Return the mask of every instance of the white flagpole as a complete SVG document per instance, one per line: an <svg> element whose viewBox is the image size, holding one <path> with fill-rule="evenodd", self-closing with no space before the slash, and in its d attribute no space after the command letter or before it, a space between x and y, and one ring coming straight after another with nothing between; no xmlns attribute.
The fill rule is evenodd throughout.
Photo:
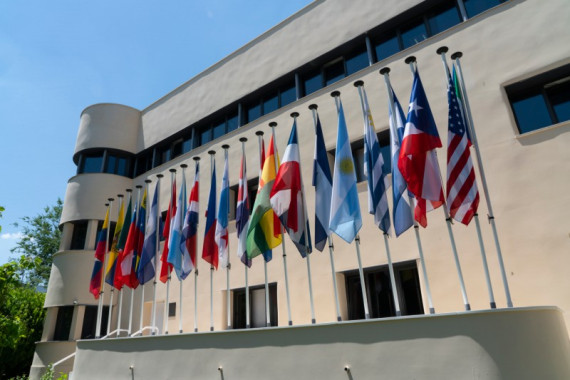
<svg viewBox="0 0 570 380"><path fill-rule="evenodd" d="M122 314L123 294L123 287L122 285L120 290L119 288L119 297L118 310L117 331L117 337L120 335L121 331L121 320ZM119 194L118 196L121 201L123 196L123 195ZM124 221L126 220L126 216L125 214L123 221L123 228L124 226ZM118 257L115 259L118 260Z"/></svg>
<svg viewBox="0 0 570 380"><path fill-rule="evenodd" d="M316 324L316 319L315 315L313 295L312 282L310 262L310 256L309 247L307 226L308 222L306 201L305 196L304 184L302 175L301 162L299 162L299 166L301 185L301 191L303 203L304 217L303 216L304 228L304 240L306 255L306 261L308 277L309 293L310 298L311 314L312 318L311 320L312 324ZM298 112L294 112L290 114L294 120L295 124L299 114Z"/></svg>
<svg viewBox="0 0 570 380"><path fill-rule="evenodd" d="M364 311L365 313L365 319L370 319L370 316L366 291L365 282L361 261L360 248L360 238L357 233L354 240L356 249L359 272L360 282L362 294ZM340 110L340 91L333 91L330 95L334 98L337 111L337 114Z"/></svg>
<svg viewBox="0 0 570 380"><path fill-rule="evenodd" d="M103 305L104 289L105 281L104 281L107 253L109 249L109 243L110 221L110 214L111 214L113 198L108 199L109 202L107 212L109 216L108 220L106 241L106 245L103 257L103 265L101 271L102 275L99 296L98 309L96 325L96 339L99 339L101 336L102 311Z"/></svg>
<svg viewBox="0 0 570 380"><path fill-rule="evenodd" d="M111 331L111 326L112 314L113 304L114 286L111 286L111 294L109 304L109 308L107 326L107 333L108 335ZM120 211L122 203L122 199L123 195L122 194L118 194L119 201L118 206L118 212ZM106 273L106 267L105 269L103 278L105 281ZM110 244L110 249L112 249L112 244ZM110 221L109 223L109 230L110 228ZM115 260L117 259L115 256ZM119 331L117 334L118 335Z"/></svg>
<svg viewBox="0 0 570 380"><path fill-rule="evenodd" d="M168 333L168 320L169 298L171 277L171 273L169 269L167 269L168 273L167 272L166 293L166 297L165 306L163 312L163 322L164 334L167 335ZM171 189L170 193L172 197L172 188L174 185L176 174L176 169L173 168L168 171L171 173ZM160 225L157 221L157 235L158 246L160 246ZM160 208L158 205L157 215L161 216L160 215ZM168 245L169 241L165 239L164 244ZM168 215L173 221L174 217L173 215ZM161 261L161 265L168 265ZM172 232L173 225L169 226ZM158 275L158 268L156 268L156 272ZM170 201L172 204L172 199ZM159 251L158 249L157 255Z"/></svg>
<svg viewBox="0 0 570 380"><path fill-rule="evenodd" d="M478 163L479 172L486 200L488 212L488 220L491 225L493 233L497 254L501 272L507 304L507 307L513 308L513 306L507 278L497 232L494 215L490 198L481 155L476 135L471 111L462 72L460 61L462 54L461 52L457 52L451 55L451 59L455 61L462 96L462 100L467 117L466 117Z"/></svg>
<svg viewBox="0 0 570 380"><path fill-rule="evenodd" d="M131 288L131 292L129 312L128 336L130 336L132 332L133 317L134 295L134 290L135 289ZM140 202L141 190L142 186L140 185L136 185L137 191L137 199L134 206L134 212L136 212L136 217L134 222L136 223L136 219L138 218L138 203ZM127 189L127 192L131 192L133 190ZM140 316L140 317L142 321L142 312Z"/></svg>
<svg viewBox="0 0 570 380"><path fill-rule="evenodd" d="M160 252L160 236L159 232L160 224L159 222L160 218L159 208L160 202L160 183L163 176L162 174L157 174L157 182L156 191L158 192L157 197L157 210L155 222L156 226L156 232L155 230L156 238L155 246L154 267L153 290L152 313L152 330L151 335L157 335L156 328L157 330L156 319L156 303L157 281L157 276L159 275L158 268L158 259ZM149 217L152 210L152 202L147 201L147 205L150 204L149 213ZM146 194L149 194L148 189ZM165 304L165 309L167 306Z"/></svg>
<svg viewBox="0 0 570 380"><path fill-rule="evenodd" d="M334 258L333 254L334 248L331 235L329 231L328 236L328 240L329 254L330 260L333 285L335 302L337 317L337 321L342 321L338 296L338 292L336 278L336 272L334 262ZM317 110L318 106L315 104L310 104L309 108L312 112L315 132L316 134L317 122Z"/></svg>
<svg viewBox="0 0 570 380"><path fill-rule="evenodd" d="M419 227L417 223L414 218L413 211L414 204L411 197L408 196L412 217L414 225L414 229L419 255L421 267L426 289L426 293L428 301L429 313L434 315L435 311L433 304L427 273L419 231ZM380 74L384 77L387 89L388 94L390 111L393 118L392 123L396 128L396 112L395 105L393 97L392 88L390 83L389 76L390 69L386 67L380 70Z"/></svg>
<svg viewBox="0 0 570 380"><path fill-rule="evenodd" d="M139 329L142 333L143 324L144 306L144 285L140 284L141 290L141 297L140 310ZM140 198L136 221L137 225L140 217L140 206L142 203L143 198ZM148 196L148 190L150 181L149 179L145 180L146 186L147 194ZM140 232L144 234L144 231ZM144 198L144 194L143 192L143 196Z"/></svg>
<svg viewBox="0 0 570 380"><path fill-rule="evenodd" d="M246 328L250 328L250 323L249 302L249 297L248 274L248 270L249 268L247 264L244 265L245 271L245 287L246 309ZM245 158L245 143L247 140L247 138L243 137L240 140L242 147L242 159ZM243 177L245 178L241 179L247 183L247 177ZM243 195L246 196L249 203L249 195ZM247 255L247 252L242 253L248 256ZM246 162L244 159L244 166ZM247 231L244 232L247 234ZM246 258L247 263L247 257ZM239 188L238 191L239 193Z"/></svg>
<svg viewBox="0 0 570 380"><path fill-rule="evenodd" d="M477 212L474 215L476 229L484 271L487 288L490 301L490 306L492 309L496 309L496 305L493 292L487 261L486 254L481 232L480 225ZM437 53L441 56L445 73L447 79L451 73L448 66L445 56L449 48L443 46L437 49ZM465 122L466 118L462 111ZM466 122L468 128L469 128L468 122Z"/></svg>
<svg viewBox="0 0 570 380"><path fill-rule="evenodd" d="M214 267L211 263L210 268L210 331L214 331L214 327L213 306L213 277ZM210 154L211 168L211 176L213 175L215 162L214 161L214 155L217 153L213 150L211 150L207 152Z"/></svg>
<svg viewBox="0 0 570 380"><path fill-rule="evenodd" d="M197 293L198 277L198 263L199 261L197 249L195 253L194 284L194 332L198 332L197 319L198 321L198 306L197 299L198 291ZM192 158L195 162L195 166L197 167L199 166L200 156L196 156ZM197 212L198 212L199 215L199 209ZM198 233L198 231L195 232ZM199 201L198 204L199 206Z"/></svg>
<svg viewBox="0 0 570 380"><path fill-rule="evenodd" d="M227 260L228 260L226 268L226 281L227 285L226 296L227 320L227 330L231 329L231 318L230 301L231 297L230 286L230 275L231 265L229 244L229 240L228 238L227 247ZM224 150L224 156L226 162L228 159L228 150L230 146L227 144L221 145ZM227 208L229 213L229 203ZM229 202L229 197L227 201Z"/></svg>
<svg viewBox="0 0 570 380"><path fill-rule="evenodd" d="M288 317L288 323L290 326L293 325L292 321L290 303L290 295L289 290L288 275L286 255L285 240L283 234L283 228L280 222L279 227L282 240L281 247L282 245L284 271L285 281L286 294ZM275 170L277 171L279 166L278 157L278 152L274 130L278 123L270 121L269 126L271 128L274 146L274 154Z"/></svg>
<svg viewBox="0 0 570 380"><path fill-rule="evenodd" d="M387 233L384 232L383 234L386 252L390 279L392 288L392 294L395 307L396 316L401 316L401 312L400 308L399 299L397 292L393 266L390 253L389 245L387 237ZM365 122L368 117L367 111L366 111L368 104L364 87L364 82L360 80L354 83L354 85L357 89L359 94L363 115ZM375 129L373 132L376 133Z"/></svg>
<svg viewBox="0 0 570 380"><path fill-rule="evenodd" d="M452 225L452 220L448 212L447 205L444 201L443 208L445 217L451 246L458 275L459 278L461 291L465 309L467 311L471 310L466 291L463 277L456 246L454 236L451 225ZM416 70L415 64L416 60L415 56L411 56L405 59L405 63L409 65L413 74L415 74ZM436 155L435 150L432 154ZM442 181L441 176L439 181Z"/></svg>
<svg viewBox="0 0 570 380"><path fill-rule="evenodd" d="M269 297L268 280L267 267L267 263L264 256L263 260L264 264L264 275L265 283L264 281L265 291L265 299L266 321L266 327L270 327L270 318ZM263 131L257 131L256 134L258 136L259 150L260 164L260 168L261 168L259 176L259 183L261 180L261 176L263 168L265 157L261 157L262 149L262 137L264 133ZM248 322L249 312L249 292L247 286L246 288L246 327Z"/></svg>
<svg viewBox="0 0 570 380"><path fill-rule="evenodd" d="M183 333L183 313L182 315L183 307L183 283L182 279L179 279L179 288L180 286L179 293L179 333ZM179 165L182 169L182 183L184 186L185 189L186 187L186 180L185 171L188 165L184 164ZM183 194L183 201L185 205L187 201L187 194ZM183 221L185 217L185 215L184 214L182 217Z"/></svg>

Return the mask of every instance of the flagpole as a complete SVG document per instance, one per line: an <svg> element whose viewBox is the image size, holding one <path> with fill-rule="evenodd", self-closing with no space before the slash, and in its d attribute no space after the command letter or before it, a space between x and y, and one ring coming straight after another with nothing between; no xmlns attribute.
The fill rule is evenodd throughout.
<svg viewBox="0 0 570 380"><path fill-rule="evenodd" d="M166 298L164 310L163 315L163 322L164 334L167 335L168 333L168 317L169 299L171 276L171 272L169 268L169 264L162 261L161 265L167 265L167 271L166 294ZM168 171L171 173L171 195L173 194L172 189L174 185L176 174L176 169L172 168ZM160 222L159 224L160 219L157 219L157 225L158 237L157 239L158 243L158 247L160 244ZM157 215L161 216L160 215L160 206L157 211ZM164 244L168 245L170 243L165 239ZM170 218L173 219L173 215L170 215ZM158 273L158 268L156 268L156 272ZM172 202L172 200L169 201Z"/></svg>
<svg viewBox="0 0 570 380"><path fill-rule="evenodd" d="M488 220L491 225L493 233L502 279L507 303L507 307L512 308L513 306L507 278L503 259L496 226L495 223L495 219L490 198L484 169L480 151L475 131L473 120L463 76L460 61L463 54L461 52L457 52L451 55L451 59L455 61L462 96L462 100L467 117L468 127L473 141L472 141L478 163L478 167L483 188L485 195L488 212Z"/></svg>
<svg viewBox="0 0 570 380"><path fill-rule="evenodd" d="M134 298L134 290L135 289L131 288L131 295L130 300L129 315L128 336L130 336L132 331L133 314ZM141 190L142 186L140 185L136 185L137 191L137 200L136 200L134 209L136 214L135 214L137 218L138 217L137 206L140 200ZM125 190L129 193L133 191L130 189ZM141 321L142 319L142 313L141 315ZM135 224L136 222L136 218L135 219Z"/></svg>
<svg viewBox="0 0 570 380"><path fill-rule="evenodd" d="M366 291L365 282L361 261L360 248L360 238L357 233L354 240L356 249L359 272L360 282L362 294L364 311L365 313L365 319L370 319L370 316ZM334 99L337 110L337 113L340 112L340 91L334 91L330 94Z"/></svg>
<svg viewBox="0 0 570 380"><path fill-rule="evenodd" d="M113 208L113 198L109 198L108 201L109 201L107 211L109 217L107 220L107 240L105 244L105 250L103 254L103 266L101 269L101 289L99 292L99 303L97 307L97 321L95 339L99 339L101 336L101 320L103 316L103 298L105 287L105 267L107 264L107 252L109 249L109 232L111 225L110 221L111 219L111 211Z"/></svg>
<svg viewBox="0 0 570 380"><path fill-rule="evenodd" d="M283 228L280 222L279 224L279 228L282 239L281 245L282 247L284 271L285 281L286 294L288 317L288 323L290 326L293 325L292 321L290 305L290 298L288 276L285 242L283 238ZM275 170L277 171L279 166L278 157L278 152L275 135L275 128L278 124L275 122L270 122L269 127L271 128L274 146L274 156ZM314 314L313 317L314 320Z"/></svg>
<svg viewBox="0 0 570 380"><path fill-rule="evenodd" d="M227 330L231 329L231 324L230 295L230 274L231 266L229 250L229 240L228 238L227 247L227 256L226 277L227 288L226 295L227 320ZM227 143L221 146L224 150L224 156L226 163L228 159L228 150L230 146ZM227 209L229 211L229 204ZM229 203L229 198L228 201Z"/></svg>
<svg viewBox="0 0 570 380"><path fill-rule="evenodd" d="M158 264L158 259L160 251L160 236L159 232L160 224L160 214L157 209L155 222L156 228L156 239L155 246L154 267L153 290L152 313L152 326L151 335L157 335L156 316L156 298L157 286ZM158 194L157 195L157 208L159 208L160 202L160 183L163 176L162 174L157 174L157 184L155 190ZM149 209L149 217L151 214L153 210ZM147 195L149 193L147 189ZM165 304L165 309L167 306ZM151 207L152 209L152 202Z"/></svg>
<svg viewBox="0 0 570 380"><path fill-rule="evenodd" d="M197 299L198 292L197 294L198 276L198 262L199 262L197 249L195 255L195 261L194 266L195 264L194 273L195 273L194 278L194 332L198 332L197 320L198 316ZM195 163L196 168L200 167L199 166L200 157L196 155L193 159ZM198 212L199 215L199 209L197 212Z"/></svg>
<svg viewBox="0 0 570 380"><path fill-rule="evenodd" d="M396 316L401 316L401 312L400 308L399 299L397 292L395 279L392 261L386 232L383 233L388 265L389 273L392 289L392 294L394 302L395 308ZM366 120L369 116L367 113L367 106L368 104L364 88L364 82L361 80L354 82L354 86L357 88L359 95L364 119L366 124ZM376 133L375 129L373 132Z"/></svg>
<svg viewBox="0 0 570 380"><path fill-rule="evenodd" d="M495 309L496 305L493 292L487 261L486 254L481 231L478 215L476 212L474 215L476 229L484 271L485 275L486 284L490 301L490 305L491 309ZM443 64L444 69L446 76L446 78L450 78L451 73L449 69L445 55L448 51L448 49L445 45L437 49L437 54L441 57ZM466 120L465 115L461 112L465 120ZM469 124L467 123L467 128L469 128Z"/></svg>
<svg viewBox="0 0 570 380"><path fill-rule="evenodd" d="M111 294L109 304L109 309L107 325L107 333L108 335L111 331L111 325L112 313L113 303L114 285L111 285ZM118 194L118 212L119 214L122 204L122 200L123 196L122 194ZM123 299L122 298L122 293L121 293L119 298ZM106 276L106 272L104 276L105 278ZM111 250L112 248L112 243L111 245ZM119 311L119 316L120 314L120 309ZM117 334L117 336L119 332L118 330ZM109 222L109 226L110 228L110 224ZM115 260L117 259L115 256ZM118 218L117 221L118 223Z"/></svg>
<svg viewBox="0 0 570 380"><path fill-rule="evenodd" d="M445 218L447 223L447 227L455 263L459 278L461 291L465 309L467 311L471 310L466 291L463 277L456 246L454 236L451 225L452 225L452 220L447 209L447 205L444 201L443 209ZM416 59L413 55L405 59L405 63L409 65L413 75L416 71ZM434 151L433 154L437 154Z"/></svg>
<svg viewBox="0 0 570 380"><path fill-rule="evenodd" d="M179 279L179 288L180 286L179 293L179 333L183 333L183 326L182 328L183 322L182 324L183 318L183 284L182 279ZM186 187L186 182L185 171L188 166L187 164L181 164L180 166L182 169L182 183L184 186L185 189ZM187 194L183 194L183 202L187 202L186 197L187 199ZM182 184L181 187L182 189Z"/></svg>
<svg viewBox="0 0 570 380"><path fill-rule="evenodd" d="M244 265L245 271L245 287L246 309L246 328L250 328L250 322L249 301L249 293L248 276L248 272L249 268L247 264ZM247 140L247 138L243 137L239 139L242 146L242 159L245 158L245 143ZM246 256L246 264L247 262L247 252L242 253ZM247 183L247 177L241 179ZM247 197L248 203L249 201L249 197ZM258 131L262 134L264 132ZM245 159L244 161L244 167L245 165ZM244 232L247 234L247 231ZM239 188L238 191L239 193Z"/></svg>
<svg viewBox="0 0 570 380"><path fill-rule="evenodd" d="M299 168L301 184L301 191L303 202L304 218L303 216L304 226L304 240L306 257L307 271L308 275L309 293L310 298L311 314L312 318L311 320L312 324L316 324L313 295L312 282L310 262L310 253L311 253L309 248L307 224L308 224L307 209L305 198L304 184L302 175L301 162L299 162ZM294 119L294 123L296 124L297 117L299 116L299 112L293 112L290 116Z"/></svg>
<svg viewBox="0 0 570 380"><path fill-rule="evenodd" d="M118 292L119 294L118 312L117 331L117 336L119 336L121 331L121 321L122 313L123 293L123 288L122 285ZM118 196L121 202L119 203L122 203L123 194L118 194ZM123 220L123 225L124 227L124 222L125 218ZM118 257L115 259L118 260Z"/></svg>
<svg viewBox="0 0 570 380"><path fill-rule="evenodd" d="M264 282L265 290L265 300L266 322L266 327L270 326L270 317L269 298L268 279L267 266L267 262L264 257L263 261L264 263L264 274L265 284ZM258 183L262 182L261 181L261 176L265 157L261 157L262 151L262 137L265 133L262 131L257 131L256 134L258 137L259 148L260 164L260 171ZM247 322L249 311L249 291L246 294L246 325L247 327Z"/></svg>
<svg viewBox="0 0 570 380"><path fill-rule="evenodd" d="M140 283L141 291L141 298L140 311L139 326L139 330L142 331L143 327L144 302L144 285ZM136 220L137 226L140 216L140 207L142 203L144 196L144 192L143 194L143 198L140 198ZM145 179L146 187L146 191L148 195L149 184L152 182L148 179L146 181ZM140 233L145 234L145 230Z"/></svg>
<svg viewBox="0 0 570 380"><path fill-rule="evenodd" d="M214 267L211 263L210 268L210 331L214 331L213 307L213 277ZM207 152L210 154L211 168L211 176L213 175L214 169L214 155L217 153L213 150L211 150ZM212 260L213 262L213 258L212 256Z"/></svg>
<svg viewBox="0 0 570 380"><path fill-rule="evenodd" d="M340 310L336 278L336 272L334 262L334 258L333 254L334 250L331 233L330 235L330 231L327 235L328 241L329 253L331 268L334 292L335 303L337 316L337 321L342 321ZM317 110L318 106L315 104L311 104L308 108L312 111L315 133L316 133L317 123Z"/></svg>
<svg viewBox="0 0 570 380"><path fill-rule="evenodd" d="M412 207L410 210L412 217L414 230L419 253L420 263L422 268L422 272L425 284L428 301L429 311L430 314L434 314L435 310L433 306L432 298L427 273L419 231L419 227L417 223L414 218ZM387 67L380 69L380 74L384 77L387 90L388 94L390 111L393 118L392 122L395 127L396 125L396 112L392 89L391 84L389 79L389 75L390 69ZM408 195L410 205L413 205L412 198Z"/></svg>

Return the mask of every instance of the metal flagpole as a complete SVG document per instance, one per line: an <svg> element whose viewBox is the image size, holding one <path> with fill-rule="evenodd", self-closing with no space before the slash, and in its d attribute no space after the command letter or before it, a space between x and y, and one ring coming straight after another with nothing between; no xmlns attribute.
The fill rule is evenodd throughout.
<svg viewBox="0 0 570 380"><path fill-rule="evenodd" d="M457 250L453 233L451 225L452 225L452 220L447 209L447 205L444 201L443 208L445 217L451 246L458 275L459 278L461 291L465 309L467 311L471 310L466 291L461 268L458 256ZM416 60L415 56L411 56L405 59L405 63L409 65L413 74L415 74L416 70L415 64ZM433 151L432 154L437 155ZM440 181L442 180L440 176Z"/></svg>
<svg viewBox="0 0 570 380"><path fill-rule="evenodd" d="M476 212L474 215L476 229L480 250L485 276L486 284L490 301L490 307L494 310L496 307L489 271L484 244L483 242L481 230L478 215ZM443 46L437 49L437 53L441 56L445 73L447 79L451 74L445 56L448 50L447 46ZM463 120L466 120L465 116L462 111ZM466 121L467 128L469 128L469 125Z"/></svg>
<svg viewBox="0 0 570 380"><path fill-rule="evenodd" d="M264 274L265 284L264 282L265 290L265 300L266 322L266 327L270 326L270 319L269 296L268 281L267 266L267 262L264 257L263 261L264 263ZM263 131L257 131L256 134L258 137L260 163L259 184L260 182L263 169L264 161L265 157L261 157L262 151L262 137L264 133ZM246 326L249 313L249 292L247 288L246 289Z"/></svg>
<svg viewBox="0 0 570 380"><path fill-rule="evenodd" d="M121 285L121 290L120 288L118 292L119 294L118 313L117 328L117 336L119 336L121 332L121 321L122 313L123 293L123 288ZM123 194L118 194L119 199L121 204L122 202ZM124 225L124 221L127 217L124 217L123 222L123 227ZM118 258L117 256L116 261Z"/></svg>
<svg viewBox="0 0 570 380"><path fill-rule="evenodd" d="M231 318L230 301L231 297L230 290L230 274L231 266L229 250L229 240L228 238L227 246L228 256L227 260L228 260L226 268L226 281L227 285L226 296L227 320L227 330L231 329ZM224 150L224 157L227 162L228 159L228 150L230 146L227 143L221 146ZM227 209L229 212L229 204ZM228 200L229 203L229 197Z"/></svg>
<svg viewBox="0 0 570 380"><path fill-rule="evenodd" d="M103 257L103 265L101 270L102 274L101 281L99 296L98 309L96 325L96 339L101 338L101 328L103 307L104 287L105 283L104 279L106 262L107 254L109 247L110 214L111 214L113 198L109 198L108 201L109 201L108 208L107 212L109 216L107 228L106 245Z"/></svg>
<svg viewBox="0 0 570 380"><path fill-rule="evenodd" d="M156 239L155 246L154 267L153 290L152 313L152 327L151 334L156 336L156 328L157 330L156 321L156 297L157 287L158 265L158 259L160 251L160 236L159 232L160 224L160 215L159 211L160 199L160 183L163 176L162 174L157 174L157 182L156 191L158 192L157 197L157 208L155 224L156 226ZM149 215L150 217L152 207L152 202L149 211ZM165 303L165 309L167 306Z"/></svg>
<svg viewBox="0 0 570 380"><path fill-rule="evenodd" d="M141 294L140 313L139 326L139 330L142 331L143 325L144 303L144 285L140 283L141 290ZM140 217L140 207L142 203L143 199L141 197L139 204L139 209L137 215L136 221L138 226L138 221ZM146 187L146 191L148 195L148 192L149 185L151 182L151 180L147 179L146 181L145 179ZM144 234L144 231L140 232ZM143 196L144 198L144 194L143 192Z"/></svg>
<svg viewBox="0 0 570 380"><path fill-rule="evenodd" d="M197 320L198 316L197 292L198 278L198 261L199 263L198 253L196 249L195 256L195 261L194 265L195 265L194 271L195 275L194 276L194 332L198 332ZM192 158L195 162L195 166L198 168L199 166L200 156L196 156ZM197 211L199 215L199 210L197 210ZM198 231L195 232L198 233Z"/></svg>
<svg viewBox="0 0 570 380"><path fill-rule="evenodd" d="M210 331L214 331L213 307L213 277L214 267L211 263L210 268ZM213 150L211 150L207 152L210 154L211 168L211 176L213 175L215 162L214 159L214 155L217 153ZM213 257L212 260L213 262Z"/></svg>
<svg viewBox="0 0 570 380"><path fill-rule="evenodd" d="M182 320L183 322L183 284L182 279L179 279L179 288L180 286L179 293L179 333L183 333ZM179 165L182 169L182 180L181 189L183 184L185 189L186 187L186 180L185 171L188 165L184 164ZM183 194L182 198L184 203L185 205L187 201L187 194ZM184 219L186 215L182 215L182 219Z"/></svg>
<svg viewBox="0 0 570 380"><path fill-rule="evenodd" d="M414 230L419 253L420 263L422 268L422 272L425 284L427 297L428 301L429 311L430 314L434 314L435 310L433 306L432 298L427 273L419 231L419 227L417 223L414 218L413 211L413 204L412 197L408 196L412 218L414 225ZM390 69L386 67L380 70L380 74L384 77L387 89L388 94L390 111L392 116L392 122L395 128L397 128L396 117L396 112L392 89L391 84L389 79L389 75Z"/></svg>
<svg viewBox="0 0 570 380"><path fill-rule="evenodd" d="M133 313L134 299L134 290L132 287L130 293L131 297L130 300L129 315L128 336L130 336L132 332ZM136 220L138 217L138 205L140 201L141 191L142 186L140 185L136 185L137 191L137 199L134 206L135 213L136 217L134 221L136 225ZM127 192L131 192L132 190L127 188ZM141 321L142 319L142 313L141 315Z"/></svg>
<svg viewBox="0 0 570 380"><path fill-rule="evenodd" d="M171 272L169 268L168 269L169 264L162 262L161 265L167 265L167 272L166 293L166 297L165 306L163 312L163 321L164 335L168 334L168 317L169 299L171 276ZM176 169L173 168L168 171L171 173L171 189L170 194L173 194L172 188L174 185L176 174ZM158 245L160 245L160 225L157 221L158 241ZM168 245L170 242L165 239L164 245ZM174 218L174 215L169 215L171 222ZM160 206L158 211L157 209L157 215L160 215ZM172 232L173 225L169 225ZM170 203L171 204L173 200L171 198ZM158 268L156 268L157 274L158 272ZM172 213L175 210L171 210ZM157 249L157 254L159 251Z"/></svg>
<svg viewBox="0 0 570 380"><path fill-rule="evenodd" d="M285 282L286 294L287 305L288 317L288 323L290 326L293 325L292 321L290 305L290 298L288 276L285 242L283 236L283 228L280 222L279 224L279 228L282 239L281 245L282 247ZM275 170L277 171L279 166L278 157L278 152L274 130L278 123L270 121L269 126L271 128L274 146L274 154Z"/></svg>
<svg viewBox="0 0 570 380"><path fill-rule="evenodd" d="M115 286L111 285L111 294L109 304L109 308L107 326L107 333L108 335L111 331L111 325L112 315L113 303L114 287ZM122 204L122 199L123 195L122 194L118 194L118 212L120 211ZM103 279L105 279L106 271L106 267L105 269ZM112 244L110 244L110 249L112 249ZM110 221L109 223L109 228L110 226ZM116 261L116 256L115 259Z"/></svg>
<svg viewBox="0 0 570 380"><path fill-rule="evenodd" d="M500 268L508 307L513 307L512 301L507 278L497 232L494 215L490 198L485 174L480 151L476 135L473 121L462 72L460 61L462 54L461 52L457 52L451 55L451 59L455 61L462 96L462 100L467 117L466 118L471 136L478 163L479 172L485 195L488 212L488 220L491 225L493 233Z"/></svg>
<svg viewBox="0 0 570 380"><path fill-rule="evenodd" d="M400 308L399 299L397 292L393 266L390 253L389 244L387 238L388 234L384 232L383 234L386 252L388 265L389 273L392 289L392 294L395 306L396 316L401 316L401 312ZM360 80L354 83L354 85L357 89L359 94L364 119L366 124L366 120L368 117L372 118L367 113L367 108L368 104L364 88L364 82ZM373 123L372 126L374 128Z"/></svg>
<svg viewBox="0 0 570 380"><path fill-rule="evenodd" d="M354 240L356 249L359 272L360 282L363 301L363 305L365 314L365 319L370 319L370 316L368 302L366 291L365 282L361 261L360 248L360 239L359 234L357 234ZM337 111L337 113L340 112L340 91L333 91L330 95L334 98Z"/></svg>
<svg viewBox="0 0 570 380"><path fill-rule="evenodd" d="M302 175L301 162L299 162L299 168L301 184L301 191L303 203L304 217L303 216L304 230L304 239L306 255L306 261L308 277L309 293L310 298L311 314L312 318L311 320L312 324L316 324L316 319L315 315L313 295L312 285L312 281L310 263L310 257L308 237L308 233L307 229L308 225L307 209L305 197L305 193L303 180ZM297 112L293 112L291 116L294 120L295 124L299 113Z"/></svg>
<svg viewBox="0 0 570 380"><path fill-rule="evenodd" d="M337 321L342 321L338 296L338 292L336 278L336 273L335 269L333 251L334 253L334 247L331 235L329 231L328 236L328 241L329 253L331 268L334 292L335 303L337 316ZM311 104L308 108L312 111L315 132L316 134L317 122L317 110L318 106L315 104Z"/></svg>
<svg viewBox="0 0 570 380"><path fill-rule="evenodd" d="M246 309L246 328L250 328L250 323L249 302L249 297L248 274L248 270L249 268L247 264L244 265L245 271L245 287ZM246 158L245 157L245 143L247 140L247 138L243 137L240 140L242 147L242 159ZM247 177L241 179L247 183ZM249 203L249 197L245 194L243 195L247 197ZM243 164L245 167L246 161L244 160ZM247 252L242 253L248 256L247 255ZM244 232L247 234L247 231ZM262 133L264 132L259 131ZM247 257L246 258L247 263ZM239 188L238 191L239 193Z"/></svg>

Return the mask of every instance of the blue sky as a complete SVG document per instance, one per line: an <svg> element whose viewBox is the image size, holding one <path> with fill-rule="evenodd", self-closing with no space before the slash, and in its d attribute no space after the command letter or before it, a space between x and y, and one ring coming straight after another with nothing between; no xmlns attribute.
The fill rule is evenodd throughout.
<svg viewBox="0 0 570 380"><path fill-rule="evenodd" d="M57 198L64 198L67 180L74 175L76 168L72 161L80 113L88 105L104 102L114 102L142 109L311 2L306 0L270 1L265 0L163 1L106 0L93 2L77 0L48 1L42 0L0 1L0 163L2 178L0 189L0 204L6 208L0 221L0 265L13 256L9 250L15 243L20 231L12 224L25 216L36 216L46 206L55 204Z"/></svg>

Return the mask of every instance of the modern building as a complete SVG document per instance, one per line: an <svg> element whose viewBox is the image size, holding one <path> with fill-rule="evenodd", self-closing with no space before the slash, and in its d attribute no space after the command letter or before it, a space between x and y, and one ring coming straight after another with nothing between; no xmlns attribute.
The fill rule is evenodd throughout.
<svg viewBox="0 0 570 380"><path fill-rule="evenodd" d="M81 114L74 157L78 172L68 182L61 222L63 235L59 252L55 255L45 303L47 318L30 373L36 379L47 365L77 353L56 366L56 371L73 372L73 378L228 378L317 379L376 378L446 378L525 379L570 377L570 346L567 327L570 323L570 224L568 220L570 171L570 4L564 0L386 0L317 0L141 111L121 104L98 104L87 107ZM316 324L312 324L307 267L287 235L285 239L288 275L286 280L281 248L277 246L267 267L271 327L265 328L264 266L261 257L255 258L248 276L252 329L245 329L245 270L236 256L237 244L235 221L229 223L231 262L228 299L226 269L213 271L212 304L209 265L201 259L196 284L193 273L182 283L173 275L167 300L166 286L159 281L156 288L158 334L94 340L98 301L88 292L97 232L104 218L107 198L115 198L111 214L117 220L117 195L151 180L151 195L159 174L163 175L159 209L164 215L170 198L170 169L176 169L177 184L181 182L181 165L186 163L187 186L192 184L195 157L201 158L199 248L201 252L211 168L209 151L215 151L219 185L223 166L223 145L228 143L231 195L230 219L234 219L242 137L248 138L245 147L251 196L255 196L259 176L258 131L264 131L266 145L272 132L268 124L274 121L277 151L283 153L293 121L289 114L298 112L299 147L311 228L316 196L311 183L315 137L311 104L317 105L332 168L337 132L337 112L331 91L340 91L356 166L363 226L360 232L360 251L371 320L365 320L355 246L334 237L334 276L342 322L338 323L329 249L311 254L312 286ZM470 308L466 312L443 209L428 213L428 227L419 231L435 314L429 314L430 307L414 229L389 240L401 316L396 316L384 240L367 209L367 184L362 172L363 120L356 80L363 80L385 161L389 164L388 95L380 69L389 66L391 83L405 111L413 79L405 58L414 55L445 148L438 149L441 171L445 175L448 106L444 70L436 49L449 46L449 54L462 51L461 63L484 167L513 307L509 307L480 176L477 170L481 198L479 216L496 309L490 309L490 299L475 224L452 226ZM129 327L129 310L133 296L132 332L151 323L153 283L135 290L125 289L119 319L119 292L114 293L110 330ZM105 287L102 327L106 335L110 291Z"/></svg>

